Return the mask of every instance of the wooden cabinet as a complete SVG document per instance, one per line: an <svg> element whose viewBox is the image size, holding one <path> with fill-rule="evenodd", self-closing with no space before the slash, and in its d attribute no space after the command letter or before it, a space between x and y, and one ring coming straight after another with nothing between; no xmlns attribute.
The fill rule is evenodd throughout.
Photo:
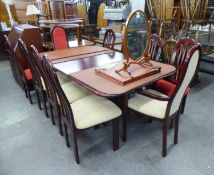
<svg viewBox="0 0 214 175"><path fill-rule="evenodd" d="M15 52L17 56L17 60L18 58L20 62L23 69L25 69L29 68L29 67L26 60L23 58L20 52L18 45L18 39L22 39L28 48L31 46L29 45L33 45L39 50L37 51L42 52L43 50L42 46L42 42L40 30L39 28L34 26L23 24L24 25L20 25L13 28L12 29L8 36L9 40L11 43L11 45Z"/></svg>

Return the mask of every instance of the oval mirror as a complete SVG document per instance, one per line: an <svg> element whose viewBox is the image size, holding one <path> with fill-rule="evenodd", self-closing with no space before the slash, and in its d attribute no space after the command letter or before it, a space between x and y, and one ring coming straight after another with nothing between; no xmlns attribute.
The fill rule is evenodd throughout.
<svg viewBox="0 0 214 175"><path fill-rule="evenodd" d="M150 26L147 18L145 14L142 10L137 10L132 13L131 13L126 22L124 33L124 40L123 42L124 52L127 58L128 59L130 58L134 60L139 62L143 57L147 57L148 55L148 50L150 34ZM128 60L126 61L129 62Z"/></svg>

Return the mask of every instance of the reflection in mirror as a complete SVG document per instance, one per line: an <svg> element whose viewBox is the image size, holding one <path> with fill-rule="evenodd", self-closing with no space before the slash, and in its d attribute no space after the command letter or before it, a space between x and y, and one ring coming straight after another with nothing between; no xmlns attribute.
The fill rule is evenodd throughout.
<svg viewBox="0 0 214 175"><path fill-rule="evenodd" d="M147 46L148 39L148 35L146 18L143 13L139 12L136 12L130 19L127 28L127 46L133 60L140 60L142 57Z"/></svg>

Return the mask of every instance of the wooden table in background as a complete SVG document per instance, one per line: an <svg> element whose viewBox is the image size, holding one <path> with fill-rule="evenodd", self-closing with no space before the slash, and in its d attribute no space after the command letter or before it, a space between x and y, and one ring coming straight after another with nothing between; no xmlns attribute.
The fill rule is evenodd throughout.
<svg viewBox="0 0 214 175"><path fill-rule="evenodd" d="M38 22L41 29L50 29L54 26L61 26L67 29L73 29L77 31L77 35L78 41L81 41L82 39L82 35L83 19L81 18L74 18L72 19L67 19L51 20L42 20Z"/></svg>

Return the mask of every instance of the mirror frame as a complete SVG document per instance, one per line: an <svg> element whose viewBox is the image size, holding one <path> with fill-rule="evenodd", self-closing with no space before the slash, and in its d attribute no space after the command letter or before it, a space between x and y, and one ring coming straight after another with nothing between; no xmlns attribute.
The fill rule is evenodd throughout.
<svg viewBox="0 0 214 175"><path fill-rule="evenodd" d="M150 59L149 58L148 52L149 52L150 39L151 35L151 30L150 23L144 11L142 10L136 10L132 12L127 19L126 23L125 24L123 35L124 37L122 45L123 45L124 52L126 59L127 63L132 64L139 64L145 62L147 62L148 63ZM148 38L146 47L143 53L139 58L139 60L135 61L133 61L134 60L131 53L130 52L128 48L128 43L127 39L128 33L128 26L130 22L130 21L132 18L137 12L139 12L144 15L146 22L146 27L148 34ZM133 60L130 63L130 57Z"/></svg>

